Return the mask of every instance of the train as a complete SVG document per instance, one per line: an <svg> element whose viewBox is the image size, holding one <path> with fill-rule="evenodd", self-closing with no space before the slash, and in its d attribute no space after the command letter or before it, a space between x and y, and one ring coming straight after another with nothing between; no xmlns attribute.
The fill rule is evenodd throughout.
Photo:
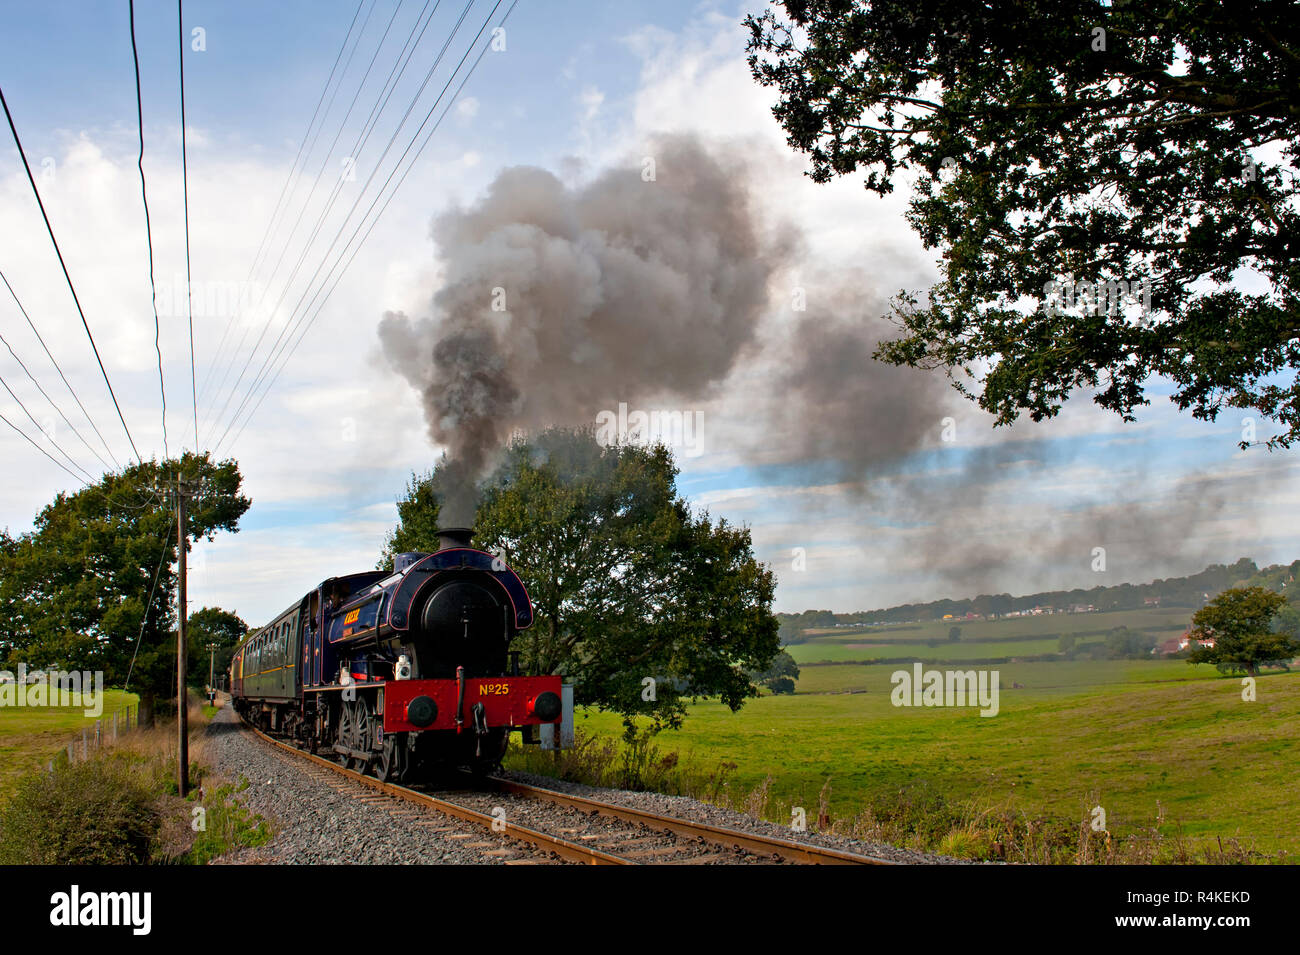
<svg viewBox="0 0 1300 955"><path fill-rule="evenodd" d="M499 767L512 732L518 731L527 745L540 742L542 726L558 724L562 716L560 676L522 674L512 642L533 623L533 608L522 580L496 555L472 547L473 529L457 527L438 529L438 551L397 553L391 570L366 571L323 580L265 626L244 636L234 651L228 675L233 708L246 722L385 781L404 781L454 769L484 775Z"/></svg>

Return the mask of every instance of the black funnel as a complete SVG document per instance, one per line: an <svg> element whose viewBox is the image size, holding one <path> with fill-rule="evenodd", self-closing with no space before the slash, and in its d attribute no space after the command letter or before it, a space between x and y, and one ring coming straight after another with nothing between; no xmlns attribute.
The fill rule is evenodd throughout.
<svg viewBox="0 0 1300 955"><path fill-rule="evenodd" d="M438 529L437 533L439 540L439 550L463 547L468 547L474 535L473 529L464 527L448 527Z"/></svg>

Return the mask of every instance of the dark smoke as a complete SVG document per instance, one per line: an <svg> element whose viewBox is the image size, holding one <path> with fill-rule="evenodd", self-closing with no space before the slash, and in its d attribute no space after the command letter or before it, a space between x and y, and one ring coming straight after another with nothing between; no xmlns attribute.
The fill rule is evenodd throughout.
<svg viewBox="0 0 1300 955"><path fill-rule="evenodd" d="M857 272L819 270L797 233L756 208L756 191L742 155L683 136L663 139L653 148L655 179L646 181L639 156L580 187L568 187L545 170L526 166L503 170L478 203L439 215L431 230L446 272L427 318L386 313L378 331L388 362L422 394L429 438L449 455L440 472L444 524L472 524L476 487L511 432L593 422L600 411L667 400L701 404L723 395L739 413L708 428L711 440L722 431L745 432L728 444L750 462L794 464L804 483L837 483L856 493L870 515L908 529L902 559L925 567L948 586L978 592L1016 568L1035 581L1051 566L1067 575L1062 584L1087 580L1092 547L1107 547L1108 567L1103 584L1143 576L1154 556L1177 555L1183 572L1240 555L1187 547L1197 528L1219 519L1230 501L1215 477L1193 474L1158 503L1143 496L1147 475L1140 453L1107 479L1091 502L1077 500L1025 532L999 480L1013 474L1022 481L1086 461L1093 448L1084 437L1055 440L1052 425L1017 424L1003 442L984 444L992 420L955 394L944 374L883 365L871 356L879 342L898 333L886 317L898 288L925 288L931 280L924 262L877 254ZM796 271L806 276L806 311L793 311L789 295ZM939 439L947 416L957 419L957 441L945 446Z"/></svg>
<svg viewBox="0 0 1300 955"><path fill-rule="evenodd" d="M751 208L743 160L711 154L691 137L662 139L653 150L654 178L647 182L640 161L604 173L588 185L571 190L546 170L522 166L503 171L478 204L437 218L432 232L447 269L445 282L433 298L433 317L414 321L399 313L387 313L378 330L388 361L422 392L430 440L443 446L466 480L463 492L444 502L447 521L468 523L473 518L473 485L512 430L592 422L600 411L665 396L691 401L704 399L754 343L757 324L767 304L769 280L788 254L788 240L765 234Z"/></svg>

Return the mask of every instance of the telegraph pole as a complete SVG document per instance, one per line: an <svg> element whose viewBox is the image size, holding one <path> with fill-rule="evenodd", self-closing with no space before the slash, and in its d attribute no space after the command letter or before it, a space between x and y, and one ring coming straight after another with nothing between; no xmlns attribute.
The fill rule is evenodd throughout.
<svg viewBox="0 0 1300 955"><path fill-rule="evenodd" d="M188 768L188 730L186 681L187 677L187 607L186 586L187 582L186 537L186 500L187 488L183 477L177 475L178 519L177 523L179 566L178 584L179 590L177 648L177 669L178 681L177 694L178 716L178 789L180 797L185 797L189 791Z"/></svg>
<svg viewBox="0 0 1300 955"><path fill-rule="evenodd" d="M208 642L207 647L210 652L210 671L208 687L209 687L209 701L210 705L214 704L216 691L214 683L214 660L215 650L219 648L218 644L214 642Z"/></svg>

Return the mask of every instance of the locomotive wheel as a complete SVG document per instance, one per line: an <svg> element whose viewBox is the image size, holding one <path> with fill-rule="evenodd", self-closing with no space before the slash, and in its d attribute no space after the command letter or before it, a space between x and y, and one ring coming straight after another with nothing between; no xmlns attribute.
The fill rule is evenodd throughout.
<svg viewBox="0 0 1300 955"><path fill-rule="evenodd" d="M354 747L355 725L354 703L346 702L341 705L337 737L337 741L343 745L350 748ZM352 768L352 757L338 752L337 759L344 768Z"/></svg>
<svg viewBox="0 0 1300 955"><path fill-rule="evenodd" d="M384 782L391 782L403 779L405 775L406 754L405 745L395 735L386 735L377 756L373 763L377 778Z"/></svg>
<svg viewBox="0 0 1300 955"><path fill-rule="evenodd" d="M369 751L372 746L373 731L372 727L373 723L369 710L369 706L365 700L357 700L354 704L354 739L346 745L356 750ZM349 767L360 773L365 774L369 771L371 761L358 758L351 758Z"/></svg>

